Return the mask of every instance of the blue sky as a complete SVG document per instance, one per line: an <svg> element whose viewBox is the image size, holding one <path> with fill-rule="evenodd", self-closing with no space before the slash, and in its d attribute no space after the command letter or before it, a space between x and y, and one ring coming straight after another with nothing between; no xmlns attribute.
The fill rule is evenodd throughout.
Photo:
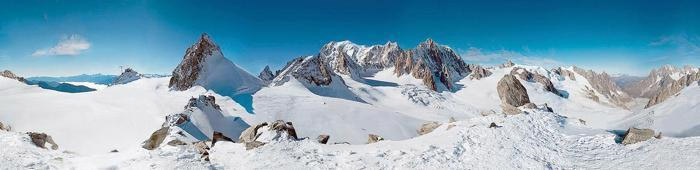
<svg viewBox="0 0 700 170"><path fill-rule="evenodd" d="M49 75L53 76L92 73L118 74L120 65L130 66L144 73L169 73L180 61L187 47L191 45L202 32L208 32L221 47L225 56L255 75L266 65L279 68L291 58L316 54L322 45L330 41L349 40L359 44L372 45L395 41L403 48L412 48L429 37L460 52L466 62L492 65L510 58L520 63L552 66L573 64L600 71L645 75L650 69L665 64L683 65L688 64L700 66L700 1L540 1L534 2L516 1L352 1L156 1L17 1L1 0L0 5L0 69L10 69L24 76Z"/></svg>

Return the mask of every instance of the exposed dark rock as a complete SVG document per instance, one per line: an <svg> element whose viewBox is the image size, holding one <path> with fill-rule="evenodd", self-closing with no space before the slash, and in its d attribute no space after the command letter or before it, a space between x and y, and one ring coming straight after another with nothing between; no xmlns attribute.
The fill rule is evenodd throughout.
<svg viewBox="0 0 700 170"><path fill-rule="evenodd" d="M0 76L12 79L14 79L21 82L25 83L29 82L24 78L16 75L15 74L8 70L3 70L5 71L0 72Z"/></svg>
<svg viewBox="0 0 700 170"><path fill-rule="evenodd" d="M120 152L116 149L112 150L111 149L110 153L116 153Z"/></svg>
<svg viewBox="0 0 700 170"><path fill-rule="evenodd" d="M322 144L327 144L328 141L330 136L328 135L320 135L317 137L317 141Z"/></svg>
<svg viewBox="0 0 700 170"><path fill-rule="evenodd" d="M467 64L467 66L470 72L470 78L473 79L479 79L490 76L492 73L483 67L479 65L473 64Z"/></svg>
<svg viewBox="0 0 700 170"><path fill-rule="evenodd" d="M216 142L221 141L227 141L232 142L234 141L230 138L219 132L214 131L216 132L213 133L212 142L212 147L214 147Z"/></svg>
<svg viewBox="0 0 700 170"><path fill-rule="evenodd" d="M527 81L534 82L538 82L538 83L543 85L545 90L559 96L563 96L554 86L550 79L542 75L537 73L533 73L524 68L516 67L517 68L513 68L510 74L515 75L516 75L521 79Z"/></svg>
<svg viewBox="0 0 700 170"><path fill-rule="evenodd" d="M380 136L373 134L369 134L368 137L368 142L367 142L368 144L375 143L381 141L382 141L385 139Z"/></svg>
<svg viewBox="0 0 700 170"><path fill-rule="evenodd" d="M571 80L576 80L575 75L573 72L568 70L561 67L559 67L557 68L552 70L554 73L559 75L563 77L567 77Z"/></svg>
<svg viewBox="0 0 700 170"><path fill-rule="evenodd" d="M287 122L280 120L269 123L265 122L254 126L252 126L242 132L239 138L239 143L244 143L248 150L261 146L268 142L272 140L298 140L295 130L291 122ZM266 139L261 139L260 136L264 136L269 137ZM272 133L267 135L261 135L266 133ZM262 130L266 128L268 130Z"/></svg>
<svg viewBox="0 0 700 170"><path fill-rule="evenodd" d="M265 84L269 84L275 78L275 74L270 70L269 66L265 66L265 67L260 73L258 76L263 82Z"/></svg>
<svg viewBox="0 0 700 170"><path fill-rule="evenodd" d="M491 122L493 123L490 123L489 128L499 128L502 126L498 126L495 122Z"/></svg>
<svg viewBox="0 0 700 170"><path fill-rule="evenodd" d="M126 84L139 79L141 78L141 74L137 72L131 68L127 68L111 83L112 85L125 84Z"/></svg>
<svg viewBox="0 0 700 170"><path fill-rule="evenodd" d="M537 107L537 105L533 103L528 103L524 105L524 108L532 109L536 109Z"/></svg>
<svg viewBox="0 0 700 170"><path fill-rule="evenodd" d="M506 62L500 65L499 64L499 68L504 68L513 67L515 65L511 60L507 60Z"/></svg>
<svg viewBox="0 0 700 170"><path fill-rule="evenodd" d="M44 133L30 132L26 133L28 134L33 144L34 143L38 147L46 149L46 143L48 143L52 145L51 148L53 150L57 150L59 146L53 141L52 137Z"/></svg>
<svg viewBox="0 0 700 170"><path fill-rule="evenodd" d="M612 104L623 108L627 108L626 103L631 101L633 99L629 95L622 91L621 87L618 87L611 77L605 72L597 73L591 70L586 70L573 66L573 71L586 78L591 85L593 89L607 98L608 98L611 103ZM598 96L592 95L591 98L598 98ZM600 100L593 99L599 102ZM588 94L593 94L592 92Z"/></svg>
<svg viewBox="0 0 700 170"><path fill-rule="evenodd" d="M530 103L529 97L525 88L518 80L516 77L510 74L506 74L498 83L497 90L502 103L517 107L521 106L525 104Z"/></svg>
<svg viewBox="0 0 700 170"><path fill-rule="evenodd" d="M677 80L671 80L669 81L673 81L667 86L662 87L656 94L652 96L645 107L646 108L648 108L652 106L662 102L674 95L678 94L681 90L690 85L694 83L700 83L700 72L696 72L694 73L688 74L682 77Z"/></svg>
<svg viewBox="0 0 700 170"><path fill-rule="evenodd" d="M508 104L501 104L502 109L504 114L509 115L516 115L522 113L522 112L523 111L518 108Z"/></svg>
<svg viewBox="0 0 700 170"><path fill-rule="evenodd" d="M206 161L210 161L209 156L209 151L211 148L207 145L205 141L194 142L194 146L201 155L200 159L202 159Z"/></svg>
<svg viewBox="0 0 700 170"><path fill-rule="evenodd" d="M254 141L250 142L246 142L245 144L246 150L249 150L257 148L266 144L266 143L261 142L257 141Z"/></svg>
<svg viewBox="0 0 700 170"><path fill-rule="evenodd" d="M11 127L8 125L4 125L1 121L0 123L0 130L7 131L11 131Z"/></svg>

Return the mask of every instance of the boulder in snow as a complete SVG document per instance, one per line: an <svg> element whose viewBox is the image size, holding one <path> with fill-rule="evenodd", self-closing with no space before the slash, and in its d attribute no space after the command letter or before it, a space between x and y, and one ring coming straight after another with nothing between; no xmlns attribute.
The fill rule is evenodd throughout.
<svg viewBox="0 0 700 170"><path fill-rule="evenodd" d="M380 136L373 134L368 134L368 142L367 142L368 144L375 143L381 141L382 141L385 139Z"/></svg>
<svg viewBox="0 0 700 170"><path fill-rule="evenodd" d="M427 134L431 132L435 129L439 127L441 124L437 122L433 121L429 121L421 125L421 127L418 131L418 134L421 135Z"/></svg>
<svg viewBox="0 0 700 170"><path fill-rule="evenodd" d="M502 104L501 106L504 114L509 115L516 115L522 113L522 112L523 111L518 108L508 104Z"/></svg>
<svg viewBox="0 0 700 170"><path fill-rule="evenodd" d="M47 149L46 148L46 143L52 144L51 149L55 150L58 149L59 146L53 141L52 137L44 133L30 132L27 133L31 139L32 143L34 143L36 146Z"/></svg>
<svg viewBox="0 0 700 170"><path fill-rule="evenodd" d="M629 128L627 132L625 133L623 137L622 144L626 145L640 142L645 141L654 137L655 133L654 130L650 129Z"/></svg>
<svg viewBox="0 0 700 170"><path fill-rule="evenodd" d="M502 103L517 107L530 103L529 97L525 88L514 75L510 74L506 74L498 83L497 88L498 93Z"/></svg>
<svg viewBox="0 0 700 170"><path fill-rule="evenodd" d="M0 130L5 131L11 131L11 127L8 125L4 125L1 121L0 123Z"/></svg>
<svg viewBox="0 0 700 170"><path fill-rule="evenodd" d="M330 136L328 135L320 135L317 137L317 141L322 144L327 144L328 141Z"/></svg>
<svg viewBox="0 0 700 170"><path fill-rule="evenodd" d="M286 122L282 120L278 120L273 122L268 123L266 122L250 127L242 132L239 138L239 143L244 143L247 150L253 149L272 141L293 140L298 140L295 130L291 122Z"/></svg>
<svg viewBox="0 0 700 170"><path fill-rule="evenodd" d="M168 127L162 127L154 132L153 132L149 138L150 139L148 139L144 141L142 146L143 148L148 150L152 150L159 147L160 145L165 139L169 132L170 128Z"/></svg>

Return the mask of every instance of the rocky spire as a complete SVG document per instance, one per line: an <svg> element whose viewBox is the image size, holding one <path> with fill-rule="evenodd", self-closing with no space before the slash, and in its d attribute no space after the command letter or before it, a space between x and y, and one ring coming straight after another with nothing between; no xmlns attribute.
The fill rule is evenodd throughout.
<svg viewBox="0 0 700 170"><path fill-rule="evenodd" d="M253 93L260 89L262 85L262 81L256 77L243 70L229 60L224 57L218 45L210 38L208 34L203 33L197 41L197 42L187 49L182 61L174 70L170 80L169 87L175 90L185 90L197 85L216 92L223 95L235 95L245 93Z"/></svg>
<svg viewBox="0 0 700 170"><path fill-rule="evenodd" d="M275 74L270 70L269 66L265 66L265 67L260 73L258 76L263 82L264 84L268 84L275 78Z"/></svg>

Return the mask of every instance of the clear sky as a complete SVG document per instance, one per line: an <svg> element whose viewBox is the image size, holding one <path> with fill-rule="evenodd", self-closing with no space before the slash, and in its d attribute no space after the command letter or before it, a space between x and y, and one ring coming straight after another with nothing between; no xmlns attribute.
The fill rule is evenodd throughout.
<svg viewBox="0 0 700 170"><path fill-rule="evenodd" d="M120 65L130 66L143 73L169 73L180 61L185 51L203 32L207 32L221 47L225 56L255 75L267 64L279 69L291 58L316 54L322 45L330 41L349 40L359 44L372 45L395 41L403 48L411 48L428 38L457 50L467 62L490 65L512 59L520 63L551 66L572 64L601 71L645 75L650 69L665 64L683 65L687 64L700 65L700 1L644 1L610 1L606 0L574 1L478 1L399 1L363 0L341 1L328 0L308 1L270 1L266 0L226 1L124 1L0 0L0 69L10 69L24 76L51 75L73 75L85 73L118 74Z"/></svg>

